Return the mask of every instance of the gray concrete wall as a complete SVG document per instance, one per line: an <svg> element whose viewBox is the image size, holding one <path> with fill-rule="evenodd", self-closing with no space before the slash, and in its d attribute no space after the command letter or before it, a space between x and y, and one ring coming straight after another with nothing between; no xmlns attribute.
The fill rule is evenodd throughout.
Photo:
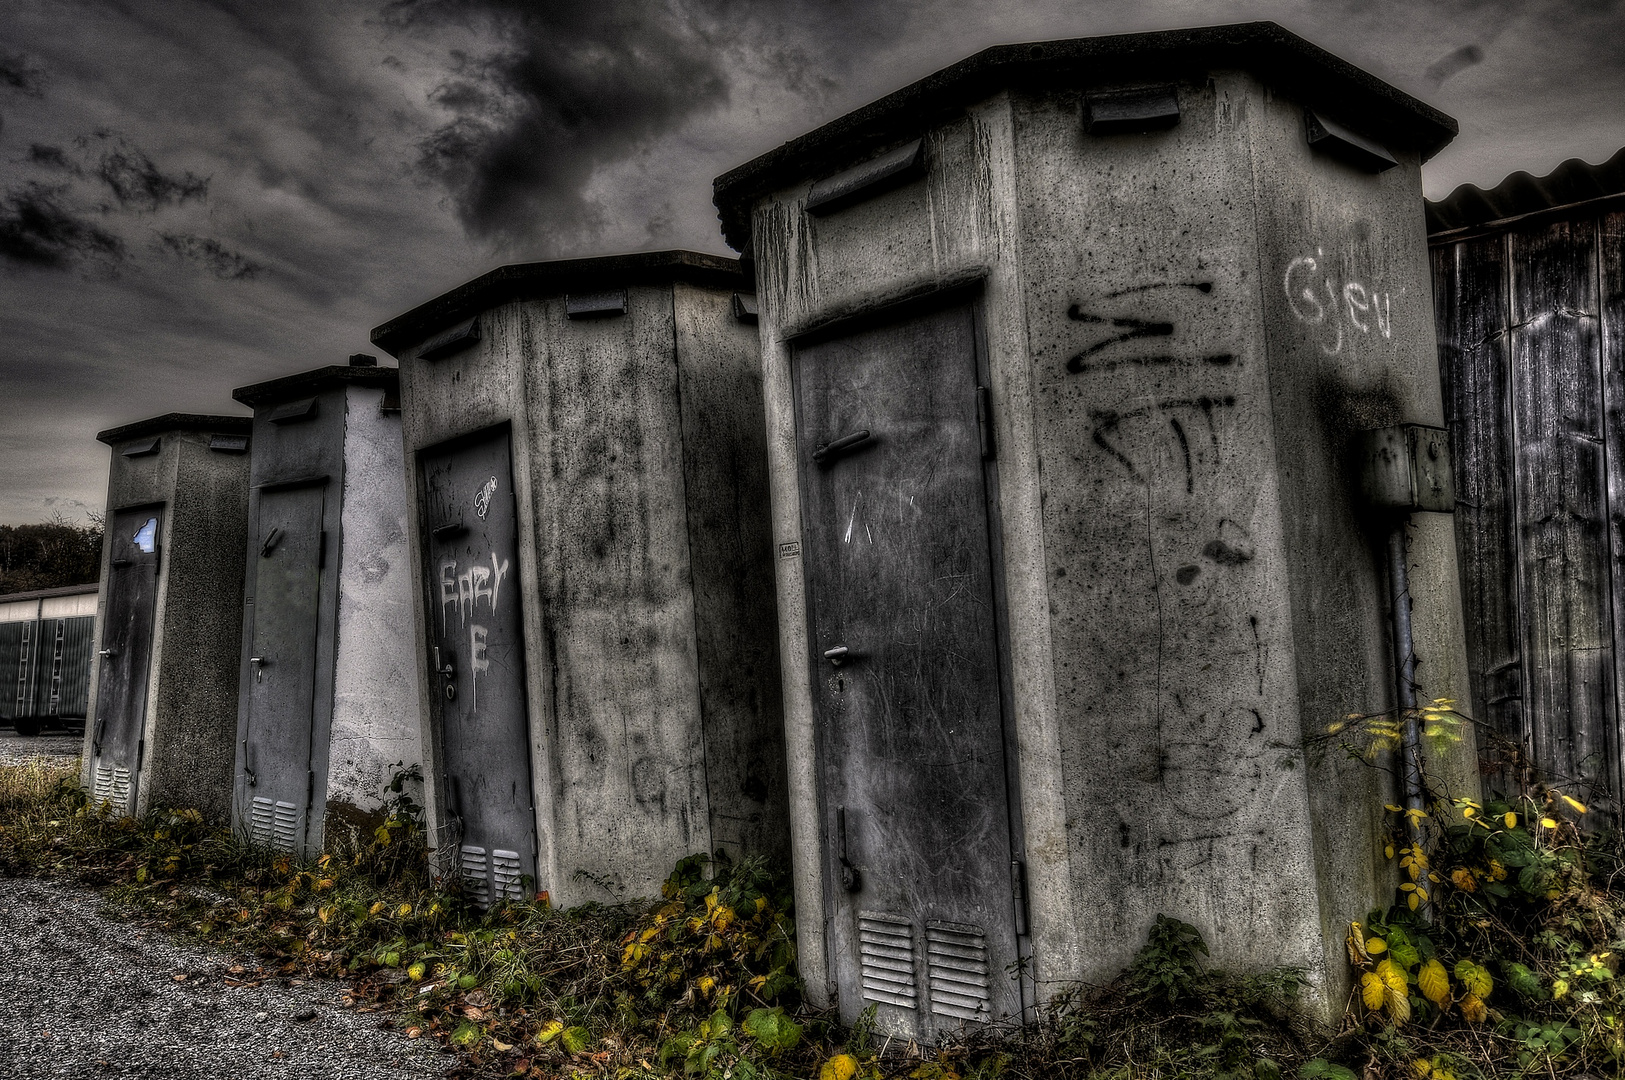
<svg viewBox="0 0 1625 1080"><path fill-rule="evenodd" d="M1380 551L1360 527L1344 469L1344 432L1400 419L1436 422L1438 403L1416 162L1375 178L1308 155L1300 106L1276 98L1250 75L1222 73L1180 86L1181 123L1159 134L1090 137L1080 129L1081 92L999 95L927 134L928 178L822 219L801 212L805 183L761 202L754 213L775 542L801 539L787 336L822 319L951 281L980 276L999 458L1000 515L1036 982L1041 996L1077 980L1108 980L1130 959L1159 911L1199 925L1219 965L1244 969L1293 964L1310 972L1318 1012L1335 1010L1347 978L1340 955L1346 920L1384 902L1394 879L1375 842L1384 787L1376 773L1304 744L1348 712L1379 712L1393 702ZM1350 235L1357 219L1381 271L1417 310L1394 315L1392 356L1346 347L1324 363L1303 356L1306 328L1290 311L1282 279L1311 233ZM823 908L812 710L804 667L787 663L784 690L803 975L815 1000L829 990L819 912ZM1413 530L1417 622L1428 694L1454 697L1465 666L1449 530L1421 517ZM805 599L799 561L779 560L780 655L806 657ZM1373 387L1389 387L1393 408L1374 408ZM1458 753L1448 770L1468 777L1470 756ZM1325 220L1303 219L1308 192Z"/></svg>
<svg viewBox="0 0 1625 1080"><path fill-rule="evenodd" d="M540 556L539 592L553 671L549 707L555 775L554 843L558 874L553 896L597 900L653 895L678 858L711 849L689 557L671 289L631 288L627 316L569 321L562 297L523 305L524 331L534 345L525 370L525 394L533 445L531 484L538 497L534 525Z"/></svg>
<svg viewBox="0 0 1625 1080"><path fill-rule="evenodd" d="M106 510L148 504L164 504L153 649L144 734L146 746L135 810L138 815L156 807L195 807L213 821L229 820L241 624L243 561L247 519L248 455L210 450L207 432L165 431L157 454L127 459L113 449ZM86 724L82 782L88 788L94 720ZM100 643L106 596L100 595L97 608L96 640ZM92 666L89 701L95 706L100 663ZM111 535L104 544L101 581L107 583Z"/></svg>
<svg viewBox="0 0 1625 1080"><path fill-rule="evenodd" d="M789 854L780 662L778 657L759 341L756 326L736 320L730 293L677 283L673 293L685 502L712 848L726 850L734 859L750 852L786 864Z"/></svg>
<svg viewBox="0 0 1625 1080"><path fill-rule="evenodd" d="M247 455L209 450L207 433L167 436L179 442L165 553L165 581L160 585L159 638L155 646L154 681L147 723L147 763L143 770L142 806L196 807L210 820L228 820L233 769L245 544L247 523Z"/></svg>
<svg viewBox="0 0 1625 1080"><path fill-rule="evenodd" d="M417 581L407 544L407 509L399 412L382 412L383 388L347 386L342 393L345 405L335 660L328 759L325 833L329 842L338 838L335 829L365 829L382 805L384 790L396 772L422 763L416 661L418 653L412 618L412 595ZM413 798L422 801L421 784L407 788Z"/></svg>
<svg viewBox="0 0 1625 1080"><path fill-rule="evenodd" d="M1170 132L1090 137L1079 129L1079 92L1016 100L1022 268L1033 373L1056 693L1059 708L1075 934L1088 945L1080 967L1064 974L1041 962L1042 979L1105 979L1132 959L1156 913L1174 915L1202 928L1219 966L1283 963L1325 972L1314 921L1316 897L1297 711L1292 607L1282 542L1271 403L1259 311L1251 160L1239 104L1255 91L1245 81L1180 87L1182 119ZM1126 336L1136 322L1170 324L1167 334Z"/></svg>

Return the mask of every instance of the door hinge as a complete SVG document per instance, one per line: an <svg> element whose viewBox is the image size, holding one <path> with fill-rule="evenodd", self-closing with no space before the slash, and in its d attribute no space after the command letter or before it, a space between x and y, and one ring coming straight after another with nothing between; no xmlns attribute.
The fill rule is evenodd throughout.
<svg viewBox="0 0 1625 1080"><path fill-rule="evenodd" d="M328 534L325 529L320 533L319 546L318 569L325 568L327 553L328 541Z"/></svg>
<svg viewBox="0 0 1625 1080"><path fill-rule="evenodd" d="M1014 908L1017 936L1026 936L1028 932L1029 914L1026 881L1025 864L1020 860L1012 860L1011 867Z"/></svg>
<svg viewBox="0 0 1625 1080"><path fill-rule="evenodd" d="M311 769L307 771L307 807L313 806L314 798L314 787L315 783L314 770Z"/></svg>
<svg viewBox="0 0 1625 1080"><path fill-rule="evenodd" d="M977 418L980 440L981 455L984 461L994 459L996 451L994 440L993 424L989 387L979 385L976 389Z"/></svg>
<svg viewBox="0 0 1625 1080"><path fill-rule="evenodd" d="M139 774L144 762L144 739L138 741L136 764L136 773Z"/></svg>

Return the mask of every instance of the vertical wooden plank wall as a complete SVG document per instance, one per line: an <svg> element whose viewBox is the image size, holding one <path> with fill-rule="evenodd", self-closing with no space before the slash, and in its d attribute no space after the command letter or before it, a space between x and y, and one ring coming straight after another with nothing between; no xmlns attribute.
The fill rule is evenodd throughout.
<svg viewBox="0 0 1625 1080"><path fill-rule="evenodd" d="M1620 682L1614 646L1617 627L1625 627L1625 598L1616 594L1625 535L1625 492L1625 379L1619 347L1620 225L1607 245L1595 215L1568 221L1542 221L1434 247L1433 258L1441 366L1453 444L1459 505L1456 520L1476 708L1480 720L1520 746L1542 774L1572 792L1611 808L1620 789ZM1601 318L1609 295L1615 308L1613 329L1604 333Z"/></svg>
<svg viewBox="0 0 1625 1080"><path fill-rule="evenodd" d="M1512 436L1506 389L1510 384L1507 332L1505 244L1497 236L1432 249L1442 381L1455 462L1457 505L1455 520L1476 718L1504 737L1522 745L1523 720L1522 642L1519 575L1513 519Z"/></svg>
<svg viewBox="0 0 1625 1080"><path fill-rule="evenodd" d="M1625 658L1617 645L1625 634L1625 210L1601 215L1597 220L1599 347L1604 403L1607 476L1609 566L1612 580L1610 611L1615 637L1611 671L1614 689L1616 755L1624 754L1625 712ZM1616 761L1616 806L1625 792L1625 761Z"/></svg>

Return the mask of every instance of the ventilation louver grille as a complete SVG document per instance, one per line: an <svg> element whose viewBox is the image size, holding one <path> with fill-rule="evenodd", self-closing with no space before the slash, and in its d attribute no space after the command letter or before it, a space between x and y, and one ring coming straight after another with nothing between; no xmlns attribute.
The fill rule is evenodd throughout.
<svg viewBox="0 0 1625 1080"><path fill-rule="evenodd" d="M520 858L518 852L495 849L492 853L492 867L498 900L509 899L524 900L524 891L521 879Z"/></svg>
<svg viewBox="0 0 1625 1080"><path fill-rule="evenodd" d="M461 872L464 888L471 902L477 907L482 909L488 906L490 901L490 891L487 852L483 847L465 845L460 848Z"/></svg>
<svg viewBox="0 0 1625 1080"><path fill-rule="evenodd" d="M917 996L911 923L894 916L874 913L859 913L861 978L864 999L910 1009L915 1009Z"/></svg>
<svg viewBox="0 0 1625 1080"><path fill-rule="evenodd" d="M298 819L298 807L294 804L270 799L266 797L254 797L251 814L250 837L253 842L293 853L296 847Z"/></svg>
<svg viewBox="0 0 1625 1080"><path fill-rule="evenodd" d="M927 955L931 1010L933 1014L968 1020L988 1019L990 998L987 953L983 931L978 927L931 921L926 928Z"/></svg>
<svg viewBox="0 0 1625 1080"><path fill-rule="evenodd" d="M130 782L129 769L103 764L97 766L93 786L93 799L97 806L107 802L117 814L126 814L130 811L128 805Z"/></svg>

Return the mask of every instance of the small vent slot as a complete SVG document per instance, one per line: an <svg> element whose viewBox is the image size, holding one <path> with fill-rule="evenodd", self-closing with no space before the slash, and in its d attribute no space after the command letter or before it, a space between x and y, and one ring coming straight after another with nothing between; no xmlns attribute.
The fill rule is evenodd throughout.
<svg viewBox="0 0 1625 1080"><path fill-rule="evenodd" d="M105 802L111 803L113 796L113 767L104 763L96 767L93 789L93 798L98 807Z"/></svg>
<svg viewBox="0 0 1625 1080"><path fill-rule="evenodd" d="M464 888L470 899L476 906L483 909L490 904L490 888L487 852L483 847L465 845L460 848L461 872Z"/></svg>
<svg viewBox="0 0 1625 1080"><path fill-rule="evenodd" d="M255 797L252 802L250 821L250 840L254 843L269 846L274 842L275 803L272 799L265 797Z"/></svg>
<svg viewBox="0 0 1625 1080"><path fill-rule="evenodd" d="M932 1013L967 1020L984 1020L988 1018L990 997L987 956L984 933L979 927L931 921L926 930L928 972Z"/></svg>
<svg viewBox="0 0 1625 1080"><path fill-rule="evenodd" d="M273 828L274 832L273 846L285 851L292 852L296 849L296 831L299 813L297 807L293 804L279 801L275 803Z"/></svg>
<svg viewBox="0 0 1625 1080"><path fill-rule="evenodd" d="M917 997L912 930L912 924L893 915L864 912L859 916L861 977L864 999L910 1009L916 1008Z"/></svg>
<svg viewBox="0 0 1625 1080"><path fill-rule="evenodd" d="M520 900L524 899L524 891L521 879L520 858L518 852L496 849L492 853L492 868L495 881L497 898Z"/></svg>
<svg viewBox="0 0 1625 1080"><path fill-rule="evenodd" d="M129 814L131 810L130 803L130 772L126 767L114 766L113 771L110 802L120 814Z"/></svg>

